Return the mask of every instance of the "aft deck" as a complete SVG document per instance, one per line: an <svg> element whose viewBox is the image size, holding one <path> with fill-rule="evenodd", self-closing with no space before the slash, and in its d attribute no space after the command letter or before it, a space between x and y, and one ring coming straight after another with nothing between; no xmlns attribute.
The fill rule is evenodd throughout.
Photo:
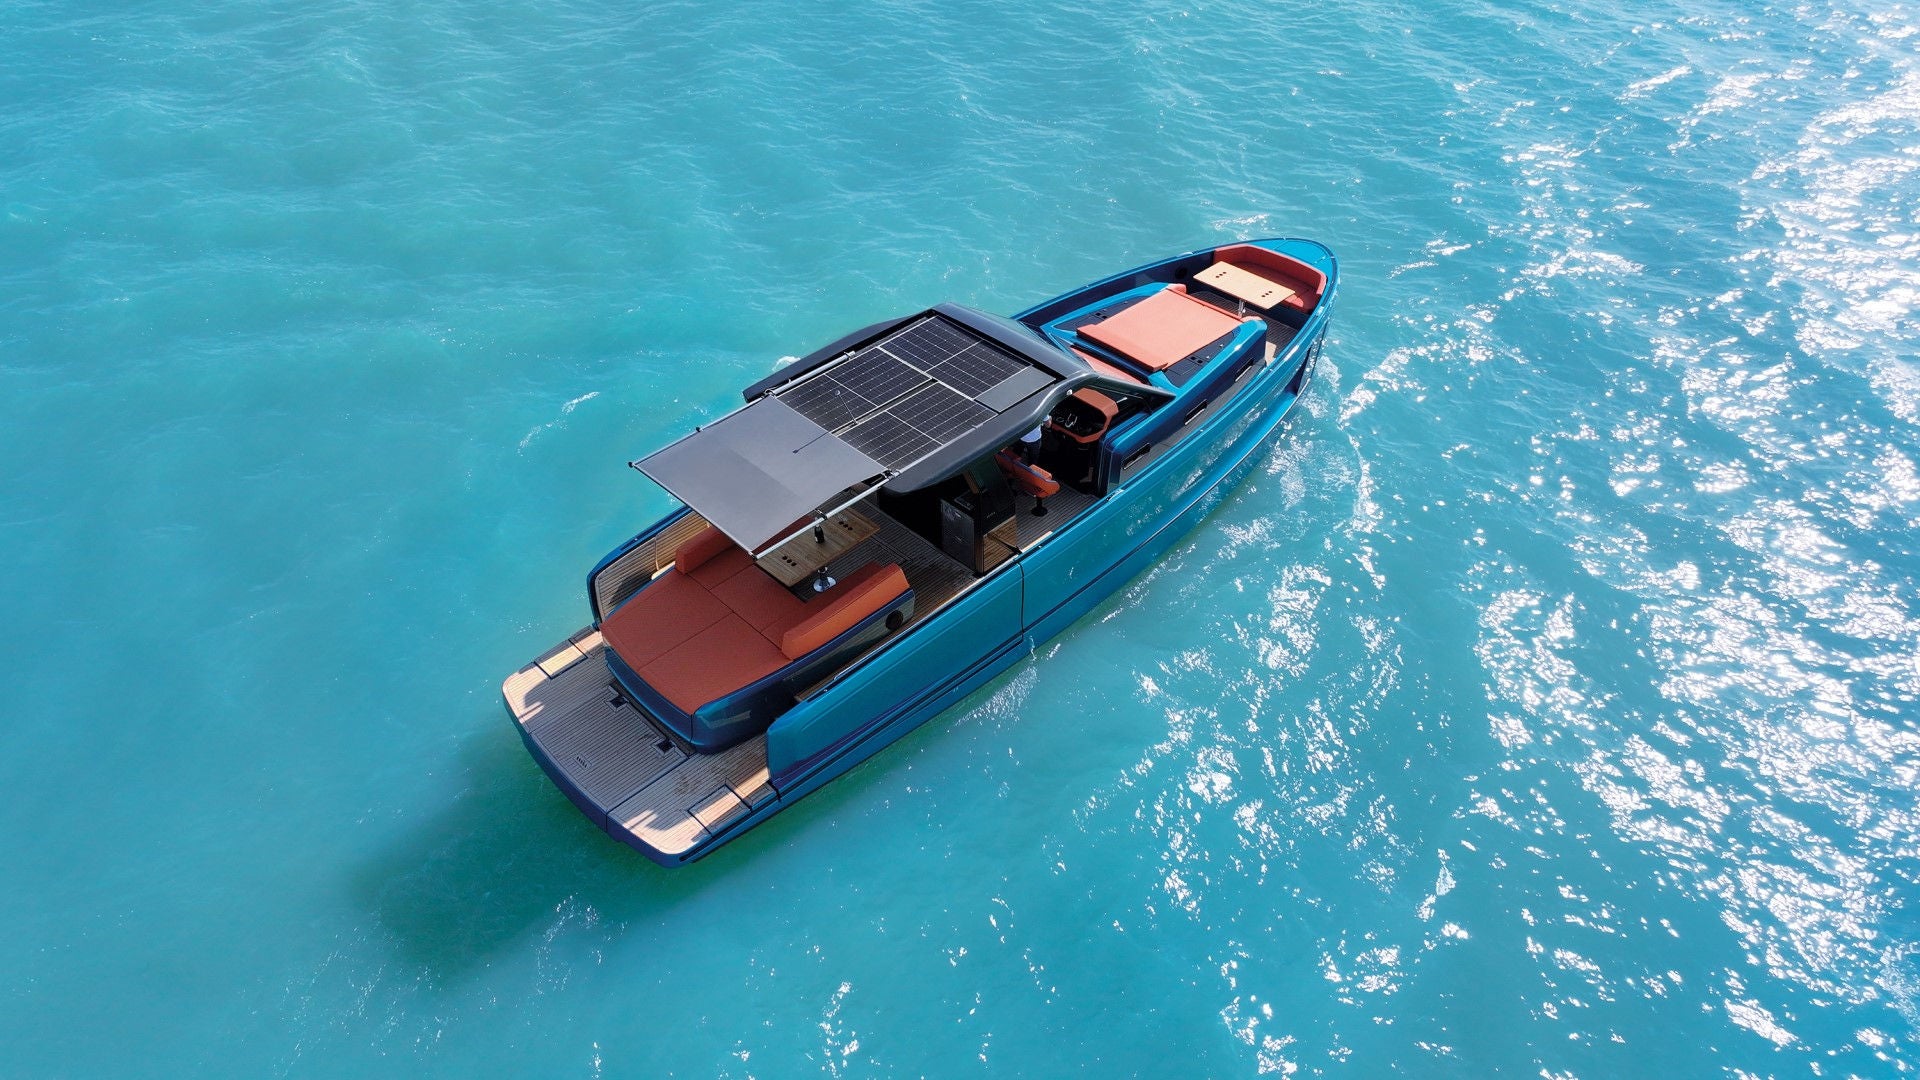
<svg viewBox="0 0 1920 1080"><path fill-rule="evenodd" d="M509 677L502 687L509 710L530 744L562 777L572 799L616 836L625 836L668 857L684 855L776 796L769 779L764 735L715 754L698 754L620 694L608 669L602 636L590 627L576 633ZM899 563L913 588L916 602L910 628L944 607L976 580L969 571L925 539L867 502L858 507L877 527L874 534L848 550L836 563L850 568L874 561ZM1024 551L1093 505L1095 498L1067 488L1047 500L1048 514L1035 517L1030 496L1016 495L1018 540ZM632 564L642 583L664 563L637 548ZM676 542L704 528L704 520L691 513L668 530Z"/></svg>

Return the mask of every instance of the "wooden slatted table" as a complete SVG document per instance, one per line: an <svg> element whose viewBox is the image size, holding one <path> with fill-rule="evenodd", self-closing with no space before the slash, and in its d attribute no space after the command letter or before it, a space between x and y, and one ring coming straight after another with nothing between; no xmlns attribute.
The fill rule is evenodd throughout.
<svg viewBox="0 0 1920 1080"><path fill-rule="evenodd" d="M1195 280L1264 311L1270 310L1296 294L1296 290L1267 278L1242 266L1225 262L1218 262L1195 276Z"/></svg>
<svg viewBox="0 0 1920 1080"><path fill-rule="evenodd" d="M790 587L798 585L825 566L877 532L878 527L872 520L852 510L845 510L827 519L822 526L825 541L816 541L813 526L805 528L757 560L757 564L782 583Z"/></svg>

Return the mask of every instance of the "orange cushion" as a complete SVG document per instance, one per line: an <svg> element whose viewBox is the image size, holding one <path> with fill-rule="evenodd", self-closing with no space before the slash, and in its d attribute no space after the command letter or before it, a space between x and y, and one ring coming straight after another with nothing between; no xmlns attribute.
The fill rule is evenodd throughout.
<svg viewBox="0 0 1920 1080"><path fill-rule="evenodd" d="M1110 396L1088 388L1080 388L1071 393L1072 398L1097 411L1101 418L1097 429L1078 433L1071 431L1051 419L1048 424L1049 429L1068 439L1083 445L1097 442L1101 440L1119 414L1119 405Z"/></svg>
<svg viewBox="0 0 1920 1080"><path fill-rule="evenodd" d="M693 713L702 706L785 667L789 660L741 617L730 613L642 668L637 673L651 686L684 712Z"/></svg>
<svg viewBox="0 0 1920 1080"><path fill-rule="evenodd" d="M1013 486L1027 494L1042 499L1057 494L1061 487L1048 470L1021 460L1010 451L1001 451L996 457L996 462Z"/></svg>
<svg viewBox="0 0 1920 1080"><path fill-rule="evenodd" d="M752 559L745 551L731 544L726 550L714 556L694 569L691 574L693 579L709 590L717 589L726 582L744 571L755 568Z"/></svg>
<svg viewBox="0 0 1920 1080"><path fill-rule="evenodd" d="M1151 295L1103 321L1082 327L1077 332L1087 339L1106 346L1154 370L1164 370L1236 330L1242 321L1186 294L1184 287L1175 285Z"/></svg>
<svg viewBox="0 0 1920 1080"><path fill-rule="evenodd" d="M602 622L601 630L607 645L636 670L682 644L729 613L728 608L697 582L681 574L667 573L649 583Z"/></svg>
<svg viewBox="0 0 1920 1080"><path fill-rule="evenodd" d="M772 577L756 566L750 565L712 589L713 595L757 630L764 632L772 626L803 617L806 605Z"/></svg>
<svg viewBox="0 0 1920 1080"><path fill-rule="evenodd" d="M715 556L734 546L733 541L717 528L710 525L680 545L675 556L676 567L682 572L690 574Z"/></svg>
<svg viewBox="0 0 1920 1080"><path fill-rule="evenodd" d="M908 590L907 580L899 565L873 563L864 567L806 606L811 613L782 633L779 650L789 658L798 659L823 646L864 619L884 609Z"/></svg>
<svg viewBox="0 0 1920 1080"><path fill-rule="evenodd" d="M1119 406L1112 398L1098 391L1088 388L1082 388L1074 391L1071 396L1098 410L1109 424L1118 416Z"/></svg>

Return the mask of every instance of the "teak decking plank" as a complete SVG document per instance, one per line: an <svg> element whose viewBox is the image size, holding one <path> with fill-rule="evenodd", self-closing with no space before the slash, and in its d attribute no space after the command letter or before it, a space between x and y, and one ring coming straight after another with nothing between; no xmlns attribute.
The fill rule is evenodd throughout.
<svg viewBox="0 0 1920 1080"><path fill-rule="evenodd" d="M617 697L609 685L599 649L591 655L531 689L525 697L531 708L519 718L530 736L592 803L603 808L613 807L684 759L686 755L661 735L651 722L631 706L615 704Z"/></svg>
<svg viewBox="0 0 1920 1080"><path fill-rule="evenodd" d="M748 808L743 797L768 787L764 735L714 755L693 755L671 771L661 775L611 812L611 822L663 851L674 854L687 850L708 832L696 815L696 807L716 828ZM727 798L719 795L721 789L728 792Z"/></svg>
<svg viewBox="0 0 1920 1080"><path fill-rule="evenodd" d="M556 676L581 659L584 653L570 640L561 643L535 661L539 668L550 677Z"/></svg>
<svg viewBox="0 0 1920 1080"><path fill-rule="evenodd" d="M600 807L609 808L610 824L669 854L686 852L707 836L709 826L720 827L772 796L763 735L716 755L690 755L677 748L647 715L628 704L617 705L604 663L604 642L591 627L577 632L542 658L579 654L550 677L538 661L519 670L502 687L515 719L576 787Z"/></svg>

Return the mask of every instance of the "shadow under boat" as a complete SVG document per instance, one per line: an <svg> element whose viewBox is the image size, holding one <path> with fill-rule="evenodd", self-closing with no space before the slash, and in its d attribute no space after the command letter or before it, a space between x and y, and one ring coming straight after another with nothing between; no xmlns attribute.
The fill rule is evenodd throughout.
<svg viewBox="0 0 1920 1080"><path fill-rule="evenodd" d="M756 864L760 847L778 848L791 839L785 829L764 830L725 853L679 873L630 856L626 847L604 843L604 834L563 800L556 800L547 777L510 736L491 725L460 748L461 764L475 783L438 811L427 816L352 872L347 888L360 907L374 916L403 965L437 986L455 982L551 922L557 909L572 902L595 911L602 923L623 933L665 925L678 909L726 883L744 868ZM846 800L857 799L884 774L873 770L864 784L856 776L815 802L811 813L787 816L786 828L802 828L815 816L831 817Z"/></svg>
<svg viewBox="0 0 1920 1080"><path fill-rule="evenodd" d="M403 962L437 983L454 980L552 918L555 909L571 900L589 906L611 923L649 925L729 874L731 860L712 860L693 874L673 875L625 856L623 849L586 840L599 832L566 804L555 799L541 770L520 751L517 742L492 729L463 747L468 773L476 783L354 871L348 888L388 933Z"/></svg>

